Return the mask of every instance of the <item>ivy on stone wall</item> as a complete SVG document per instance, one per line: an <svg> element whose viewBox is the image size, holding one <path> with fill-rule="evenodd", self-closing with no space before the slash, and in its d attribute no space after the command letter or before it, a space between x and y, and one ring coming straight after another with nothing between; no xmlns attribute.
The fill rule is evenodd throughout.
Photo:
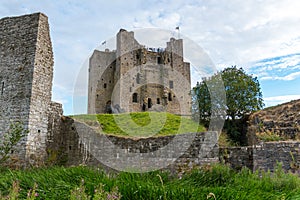
<svg viewBox="0 0 300 200"><path fill-rule="evenodd" d="M16 122L11 124L9 129L7 133L5 133L1 139L3 138L2 142L1 140L0 143L0 165L4 163L9 157L10 153L12 152L14 148L20 140L28 134L28 130L23 128L25 127L23 125L21 122Z"/></svg>

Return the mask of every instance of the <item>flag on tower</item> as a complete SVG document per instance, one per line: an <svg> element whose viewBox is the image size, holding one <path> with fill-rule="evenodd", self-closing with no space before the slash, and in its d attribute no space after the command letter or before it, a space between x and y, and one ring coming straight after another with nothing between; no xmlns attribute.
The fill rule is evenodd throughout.
<svg viewBox="0 0 300 200"><path fill-rule="evenodd" d="M101 45L102 45L106 44L106 40L102 42Z"/></svg>
<svg viewBox="0 0 300 200"><path fill-rule="evenodd" d="M178 26L174 29L179 30L179 26Z"/></svg>

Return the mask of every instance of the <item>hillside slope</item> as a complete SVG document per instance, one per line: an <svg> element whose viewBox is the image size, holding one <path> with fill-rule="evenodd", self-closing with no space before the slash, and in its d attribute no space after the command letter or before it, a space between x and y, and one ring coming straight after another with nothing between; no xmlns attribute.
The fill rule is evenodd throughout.
<svg viewBox="0 0 300 200"><path fill-rule="evenodd" d="M248 135L248 139L251 144L255 143L261 140L263 141L286 140L300 140L300 99L286 103L264 109L255 113L250 116L249 121Z"/></svg>
<svg viewBox="0 0 300 200"><path fill-rule="evenodd" d="M126 137L139 137L160 136L173 135L192 132L203 132L207 130L201 125L186 117L178 116L173 114L162 112L135 112L133 113L111 114L85 115L81 115L73 116L74 119L84 122L88 125L96 127L98 124L99 132L105 134Z"/></svg>

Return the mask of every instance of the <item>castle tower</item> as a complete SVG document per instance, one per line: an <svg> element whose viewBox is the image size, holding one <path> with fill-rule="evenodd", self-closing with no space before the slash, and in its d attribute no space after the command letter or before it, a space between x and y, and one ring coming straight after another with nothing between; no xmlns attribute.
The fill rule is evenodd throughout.
<svg viewBox="0 0 300 200"><path fill-rule="evenodd" d="M25 128L29 130L29 134L19 145L19 150L16 154L20 162L35 164L40 161L42 162L46 156L46 144L48 124L48 117L51 101L51 97L53 73L53 56L51 40L50 41L48 17L41 13L36 13L17 17L8 17L0 20L0 107L0 137L5 133L11 122L19 121L23 123Z"/></svg>
<svg viewBox="0 0 300 200"><path fill-rule="evenodd" d="M172 37L165 48L156 48L146 47L138 43L134 37L134 33L121 29L118 33L116 39L117 46L116 51L112 51L109 58L106 56L108 52L95 51L90 59L89 72L88 105L88 113L92 114L97 113L104 113L108 111L106 108L108 104L112 107L111 112L125 112L158 111L165 111L176 114L186 115L190 115L191 111L191 98L189 93L191 88L190 81L190 64L183 61L183 43L182 39L177 40ZM111 85L114 88L109 88L108 85L104 85L107 78L114 81ZM111 64L108 69L107 62Z"/></svg>

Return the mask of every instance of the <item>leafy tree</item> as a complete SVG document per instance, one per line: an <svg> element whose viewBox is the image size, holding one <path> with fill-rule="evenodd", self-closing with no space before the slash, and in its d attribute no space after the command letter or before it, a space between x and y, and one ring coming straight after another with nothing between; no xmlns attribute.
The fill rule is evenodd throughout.
<svg viewBox="0 0 300 200"><path fill-rule="evenodd" d="M260 85L258 81L257 77L252 77L252 75L247 75L243 69L241 68L238 69L235 65L234 67L224 69L221 73L225 88L226 93L227 109L227 116L234 121L236 118L240 119L246 115L261 109L264 106L262 97L262 93L260 90Z"/></svg>
<svg viewBox="0 0 300 200"><path fill-rule="evenodd" d="M251 75L247 75L243 69L232 66L221 71L209 78L205 79L194 87L192 91L193 103L192 109L194 118L204 125L208 126L213 112L217 112L213 108L221 110L226 110L226 121L225 126L230 133L234 140L239 140L241 133L241 126L240 122L243 121L246 115L261 109L264 106L262 96L260 89L260 85L257 78ZM226 92L226 101L221 98L211 99L212 96L219 96L216 94L222 90ZM222 83L219 81L221 75Z"/></svg>
<svg viewBox="0 0 300 200"><path fill-rule="evenodd" d="M199 123L204 124L206 127L211 126L217 122L215 121L224 121L226 114L226 95L224 89L224 85L220 74L216 74L209 78L205 78L201 83L197 82L197 86L193 88L192 93L192 108L193 116L194 120L199 121ZM213 121L216 122L209 123ZM222 122L221 128L223 126Z"/></svg>

